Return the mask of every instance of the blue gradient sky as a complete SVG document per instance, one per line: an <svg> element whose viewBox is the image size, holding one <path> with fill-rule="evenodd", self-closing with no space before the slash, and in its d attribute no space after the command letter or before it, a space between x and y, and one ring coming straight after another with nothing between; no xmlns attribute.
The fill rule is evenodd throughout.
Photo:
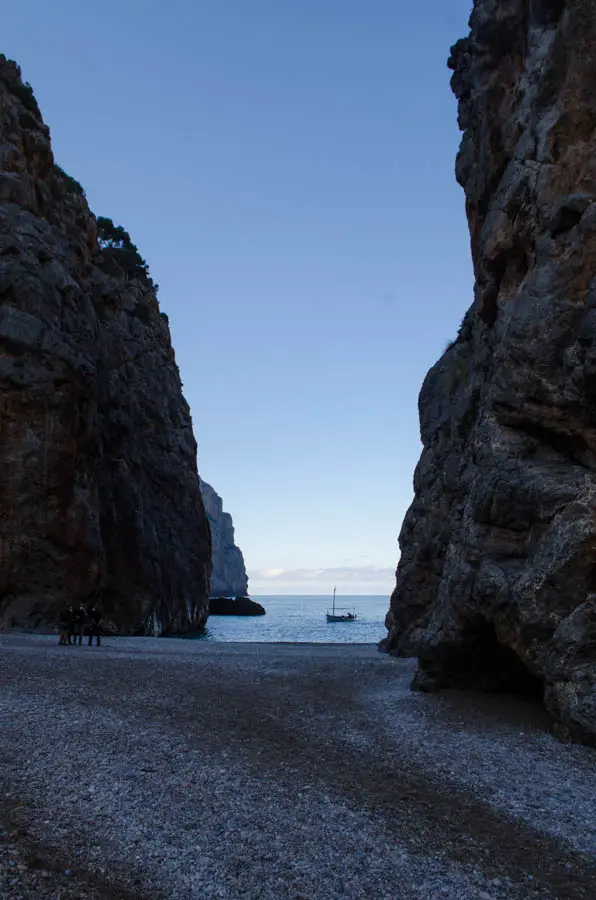
<svg viewBox="0 0 596 900"><path fill-rule="evenodd" d="M392 590L400 524L412 495L412 473L420 452L416 397L425 373L454 335L473 294L463 195L452 174L459 136L446 61L450 45L466 33L471 0L431 0L413 4L390 0L111 0L29 0L3 10L3 52L19 62L51 127L56 161L84 185L92 209L127 227L160 285L160 304L167 314L199 445L199 472L222 496L234 519L254 593L298 592L388 593Z"/></svg>

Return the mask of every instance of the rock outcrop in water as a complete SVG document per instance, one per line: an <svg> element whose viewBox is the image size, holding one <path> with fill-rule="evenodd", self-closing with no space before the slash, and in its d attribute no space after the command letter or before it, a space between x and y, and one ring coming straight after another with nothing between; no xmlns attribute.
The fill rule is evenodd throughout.
<svg viewBox="0 0 596 900"><path fill-rule="evenodd" d="M57 609L65 597L84 598L95 588L102 588L106 618L120 632L157 634L201 627L207 617L211 550L209 527L202 502L196 465L196 447L188 406L183 397L166 317L160 313L154 285L128 236L98 242L97 220L89 210L82 188L55 164L48 135L31 88L22 82L17 65L0 56L0 620L2 626L44 627L55 622Z"/></svg>
<svg viewBox="0 0 596 900"><path fill-rule="evenodd" d="M224 597L212 597L210 600L209 615L247 616L258 616L267 614L265 608L259 603L245 596L234 597L236 598Z"/></svg>
<svg viewBox="0 0 596 900"><path fill-rule="evenodd" d="M234 529L231 515L223 511L222 499L211 486L201 479L200 483L205 509L210 523L212 542L212 565L210 595L214 597L230 597L246 595L248 591L248 579L241 550L235 545Z"/></svg>
<svg viewBox="0 0 596 900"><path fill-rule="evenodd" d="M475 298L456 339L426 377L419 399L423 452L414 476L415 497L400 534L401 557L388 620L387 650L420 657L415 686L426 689L452 685L539 689L563 732L596 741L596 22L593 0L476 0L471 19L471 35L454 46L450 60L463 138L455 172L465 190L476 282Z"/></svg>

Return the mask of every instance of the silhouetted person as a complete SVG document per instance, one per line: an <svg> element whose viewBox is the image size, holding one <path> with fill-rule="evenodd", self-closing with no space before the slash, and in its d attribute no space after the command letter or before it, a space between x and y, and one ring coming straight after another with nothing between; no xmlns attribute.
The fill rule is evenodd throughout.
<svg viewBox="0 0 596 900"><path fill-rule="evenodd" d="M72 621L72 608L70 602L66 602L60 610L59 619L59 645L68 645L70 642L70 632Z"/></svg>
<svg viewBox="0 0 596 900"><path fill-rule="evenodd" d="M77 609L74 610L72 616L72 621L71 632L73 639L73 644L77 644L77 637L79 646L82 644L85 626L87 622L87 613L83 601L81 601Z"/></svg>
<svg viewBox="0 0 596 900"><path fill-rule="evenodd" d="M96 636L96 643L98 647L100 646L101 628L101 623L103 619L103 613L99 602L94 602L90 610L89 617L90 624L89 629L89 646L92 646L93 637Z"/></svg>

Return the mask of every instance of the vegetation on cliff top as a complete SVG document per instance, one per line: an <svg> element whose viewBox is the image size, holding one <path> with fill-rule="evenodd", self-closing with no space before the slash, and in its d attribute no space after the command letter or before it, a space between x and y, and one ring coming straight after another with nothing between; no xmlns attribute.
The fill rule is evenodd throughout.
<svg viewBox="0 0 596 900"><path fill-rule="evenodd" d="M97 220L99 246L103 252L104 258L114 263L129 277L142 279L150 282L149 267L138 251L129 234L122 226L115 225L111 219L99 216Z"/></svg>
<svg viewBox="0 0 596 900"><path fill-rule="evenodd" d="M27 82L17 83L12 86L12 91L21 101L27 110L41 118L41 114L32 86Z"/></svg>
<svg viewBox="0 0 596 900"><path fill-rule="evenodd" d="M81 184L62 169L59 165L55 164L54 167L54 172L64 181L67 192L85 197L85 192Z"/></svg>
<svg viewBox="0 0 596 900"><path fill-rule="evenodd" d="M20 66L13 60L7 58L4 54L0 54L0 65L1 79L10 92L19 98L24 107L41 119L41 114L31 83L22 81L22 74Z"/></svg>

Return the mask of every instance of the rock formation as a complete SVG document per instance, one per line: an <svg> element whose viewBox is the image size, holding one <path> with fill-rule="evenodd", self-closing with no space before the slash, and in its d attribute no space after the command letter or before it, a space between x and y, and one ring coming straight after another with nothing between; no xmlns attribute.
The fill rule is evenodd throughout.
<svg viewBox="0 0 596 900"><path fill-rule="evenodd" d="M239 596L235 598L225 597L213 597L210 599L209 610L209 615L246 616L258 616L267 614L265 608L259 603L245 596Z"/></svg>
<svg viewBox="0 0 596 900"><path fill-rule="evenodd" d="M212 565L210 595L228 597L248 594L248 581L242 553L235 543L233 522L230 514L223 511L222 499L211 486L201 479L200 484L205 508L210 524L212 540Z"/></svg>
<svg viewBox="0 0 596 900"><path fill-rule="evenodd" d="M596 20L593 0L476 0L470 23L472 33L453 48L450 63L463 137L455 174L465 190L476 282L474 301L455 340L425 378L419 402L423 452L414 477L415 498L402 526L397 583L387 620L386 649L420 658L415 686L426 690L448 685L539 689L562 732L596 741Z"/></svg>
<svg viewBox="0 0 596 900"><path fill-rule="evenodd" d="M188 406L183 397L166 316L160 313L155 288L128 234L98 243L98 222L89 209L81 186L55 164L48 135L31 88L22 82L17 65L0 55L0 625L44 628L55 622L57 608L65 598L86 598L94 589L102 589L107 623L121 632L159 634L201 627L207 616L211 550L209 527L203 508L196 465L196 447Z"/></svg>

